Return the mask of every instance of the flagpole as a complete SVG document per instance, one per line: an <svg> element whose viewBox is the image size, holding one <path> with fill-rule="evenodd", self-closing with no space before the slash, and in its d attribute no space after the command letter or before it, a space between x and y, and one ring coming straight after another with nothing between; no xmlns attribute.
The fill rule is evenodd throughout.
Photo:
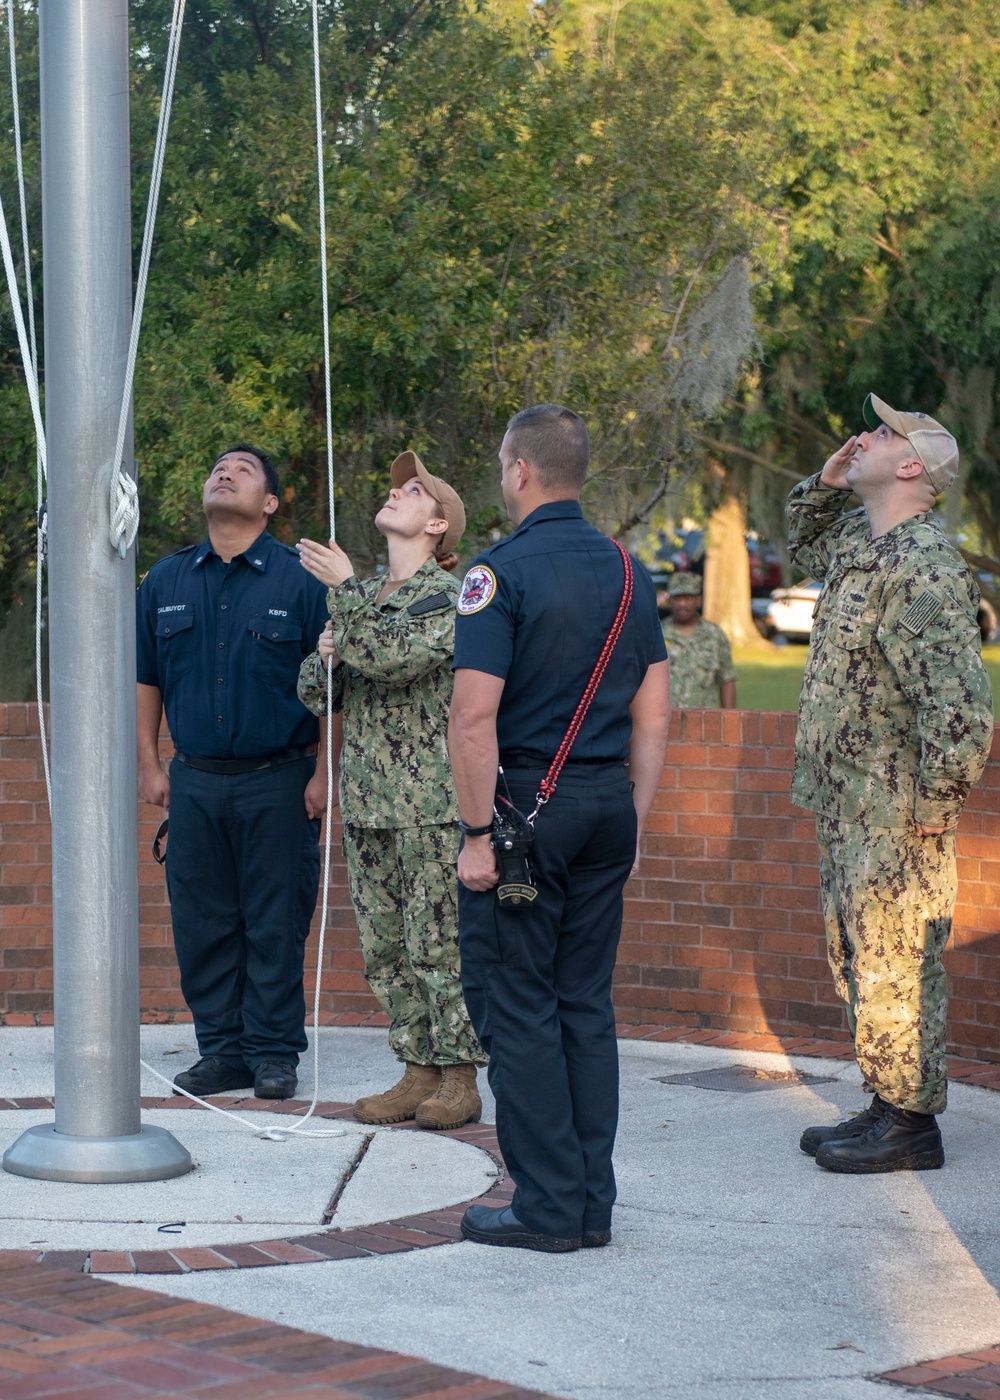
<svg viewBox="0 0 1000 1400"><path fill-rule="evenodd" d="M131 312L128 0L40 0L45 408L48 467L49 643L52 798L55 1049L55 1122L27 1130L4 1155L3 1167L17 1174L56 1181L117 1182L165 1179L191 1170L191 1157L169 1131L141 1124L139 1076L138 881L135 684L134 551L123 560L109 542L110 477L124 380Z"/></svg>

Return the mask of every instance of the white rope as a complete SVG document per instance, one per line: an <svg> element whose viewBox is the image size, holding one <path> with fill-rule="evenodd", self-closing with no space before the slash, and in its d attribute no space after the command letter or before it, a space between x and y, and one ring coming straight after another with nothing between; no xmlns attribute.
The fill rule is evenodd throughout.
<svg viewBox="0 0 1000 1400"><path fill-rule="evenodd" d="M111 471L109 536L111 545L123 560L135 540L139 525L138 487L136 481L126 469L123 458L125 442L130 415L139 341L161 180L164 162L186 0L174 0L165 70L138 273L118 430Z"/></svg>
<svg viewBox="0 0 1000 1400"><path fill-rule="evenodd" d="M36 447L44 473L46 461L44 426L41 411L37 379L28 335L24 319L6 217L0 196L0 241L10 302L15 324L36 435Z"/></svg>
<svg viewBox="0 0 1000 1400"><path fill-rule="evenodd" d="M145 1061L140 1059L142 1067L169 1086L175 1094L180 1094L196 1103L238 1123L254 1132L255 1136L271 1141L283 1141L290 1136L302 1136L312 1138L332 1138L346 1135L347 1129L339 1127L315 1131L306 1131L301 1127L277 1128L263 1128L249 1119L219 1107L179 1087L168 1077L156 1070ZM299 1121L303 1122L311 1116L316 1106L317 1100L315 1094L308 1111Z"/></svg>
<svg viewBox="0 0 1000 1400"><path fill-rule="evenodd" d="M312 0L312 35L319 219L321 295L324 365L324 387L328 498L330 539L335 538L335 503L334 490L327 247L325 196L324 152L318 0ZM325 758L327 803L325 830L320 927L318 932L316 973L313 1014L314 1084L318 1094L319 1078L319 1031L322 978L328 916L332 837L333 751L330 734L332 699L332 668L327 667L326 742ZM308 1113L314 1112L315 1097Z"/></svg>
<svg viewBox="0 0 1000 1400"><path fill-rule="evenodd" d="M284 1129L261 1129L249 1120L222 1109L176 1086L173 1081L141 1060L143 1067L186 1097L254 1131L256 1135L267 1140L280 1141L289 1136L325 1138L346 1135L344 1127L309 1132L303 1125L315 1114L320 1090L319 1030L323 964L328 917L332 827L330 809L333 786L333 754L329 730L332 699L332 673L328 667L327 688L327 735L326 752L327 804L320 926L318 934L316 975L313 1008L313 1095L307 1110L297 1122L297 1126ZM318 10L318 0L312 0L312 20L320 239L321 295L323 333L328 495L330 518L330 539L335 536L331 377L330 370L328 272L327 261L324 163ZM124 435L120 430L118 462ZM183 0L176 1L183 11Z"/></svg>
<svg viewBox="0 0 1000 1400"><path fill-rule="evenodd" d="M24 358L23 337L20 346L28 383L36 431L36 536L35 679L39 718L41 755L48 803L51 812L51 779L46 722L43 700L43 667L41 639L43 616L43 582L47 549L47 512L44 504L46 469L44 428L41 423L37 367L37 345L32 286L30 246L27 215L26 184L24 176L15 36L14 0L7 0L9 62L17 173L28 328L28 359ZM12 304L15 300L11 269L5 253L5 265ZM4 218L3 236L5 243L10 243ZM20 312L20 295L18 291L17 308Z"/></svg>
<svg viewBox="0 0 1000 1400"><path fill-rule="evenodd" d="M186 0L174 0L173 12L155 146L115 453L112 461L109 540L123 560L137 535L139 520L137 483L124 468L123 455L131 404L143 310ZM21 147L13 21L13 0L7 0L11 74L14 94L14 121L30 334L25 327L5 212L0 197L0 244L36 434L38 509L36 614L36 676L46 785L51 807L51 785L42 702L42 577L46 553L46 518L42 502L46 472L45 437L38 390L35 327L32 301L25 187ZM223 1109L181 1088L142 1059L139 1064L155 1077L198 1104L232 1120L266 1140L283 1141L292 1136L329 1139L347 1134L343 1127L307 1131L303 1124L315 1114L319 1092L319 1024L322 969L328 913L328 896L331 855L331 823L327 815L321 924L319 932L313 1018L314 1092L307 1110L295 1127L262 1129L249 1119ZM329 335L329 312L318 15L317 0L312 0L316 126L319 192L328 494L330 510L330 538L334 538L335 522ZM332 746L326 742L327 793L333 792ZM328 717L332 698L332 677L328 677Z"/></svg>
<svg viewBox="0 0 1000 1400"><path fill-rule="evenodd" d="M33 300L25 182L24 175L15 44L14 37L15 29L14 0L7 0L9 57L17 176L18 183L28 324L32 368L37 378L37 354L36 333Z"/></svg>
<svg viewBox="0 0 1000 1400"><path fill-rule="evenodd" d="M314 99L316 134L321 280L321 296L323 332L325 411L327 456L328 499L330 519L330 539L335 538L335 516L330 353L327 241L325 198L324 149L318 6L318 0L312 0L313 65L314 71Z"/></svg>

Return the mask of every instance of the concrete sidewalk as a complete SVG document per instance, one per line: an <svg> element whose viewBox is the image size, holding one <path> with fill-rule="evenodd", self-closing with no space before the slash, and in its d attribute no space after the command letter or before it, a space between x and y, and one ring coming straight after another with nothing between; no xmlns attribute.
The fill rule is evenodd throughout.
<svg viewBox="0 0 1000 1400"><path fill-rule="evenodd" d="M943 1125L948 1165L941 1172L846 1178L825 1173L796 1148L803 1126L835 1120L862 1105L857 1071L845 1062L721 1050L696 1045L626 1041L622 1050L622 1117L616 1159L620 1192L611 1247L556 1257L455 1243L383 1256L175 1275L115 1275L115 1281L210 1303L334 1338L416 1355L446 1366L581 1400L870 1400L901 1392L872 1377L935 1357L983 1349L1000 1340L1000 1224L998 1218L1000 1095L957 1084ZM176 1182L129 1188L54 1186L0 1177L0 1248L44 1239L50 1248L143 1248L160 1223L188 1220L220 1242L266 1238L254 1230L318 1228L359 1138L265 1144L223 1121L199 1127L197 1110L164 1110L162 1118L204 1161L197 1172ZM405 1130L379 1132L336 1204L346 1203L342 1228L463 1201L495 1179L493 1159L469 1144ZM390 1082L396 1070L382 1031L321 1030L321 1098L345 1101ZM21 1098L52 1093L51 1031L0 1029L0 1095ZM749 1093L659 1082L660 1078L735 1065L823 1077ZM143 1056L171 1074L195 1057L190 1027L143 1027ZM0 1114L2 1147L46 1113L24 1109ZM311 1092L311 1069L304 1065L301 1092ZM150 1076L144 1093L163 1092Z"/></svg>

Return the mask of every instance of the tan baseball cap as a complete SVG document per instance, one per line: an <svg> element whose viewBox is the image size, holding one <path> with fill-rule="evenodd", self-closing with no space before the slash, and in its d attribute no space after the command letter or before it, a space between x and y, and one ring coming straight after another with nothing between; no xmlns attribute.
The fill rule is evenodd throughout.
<svg viewBox="0 0 1000 1400"><path fill-rule="evenodd" d="M879 420L901 435L907 438L923 465L927 476L938 493L942 492L956 479L959 469L958 445L954 436L937 421L923 413L897 411L871 393L865 406L869 403Z"/></svg>
<svg viewBox="0 0 1000 1400"><path fill-rule="evenodd" d="M396 488L400 487L415 476L441 507L442 516L448 521L448 529L442 537L437 550L438 555L453 553L464 532L466 521L465 509L461 499L455 490L440 478L429 473L415 452L407 450L395 458L390 467L391 481Z"/></svg>

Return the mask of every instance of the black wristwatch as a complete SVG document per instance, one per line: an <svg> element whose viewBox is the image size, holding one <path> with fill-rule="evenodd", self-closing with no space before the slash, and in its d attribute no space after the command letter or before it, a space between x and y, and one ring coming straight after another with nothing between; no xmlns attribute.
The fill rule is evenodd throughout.
<svg viewBox="0 0 1000 1400"><path fill-rule="evenodd" d="M473 826L460 819L458 824L461 832L466 836L471 837L477 837L486 835L491 833L493 828L492 821L485 825Z"/></svg>

